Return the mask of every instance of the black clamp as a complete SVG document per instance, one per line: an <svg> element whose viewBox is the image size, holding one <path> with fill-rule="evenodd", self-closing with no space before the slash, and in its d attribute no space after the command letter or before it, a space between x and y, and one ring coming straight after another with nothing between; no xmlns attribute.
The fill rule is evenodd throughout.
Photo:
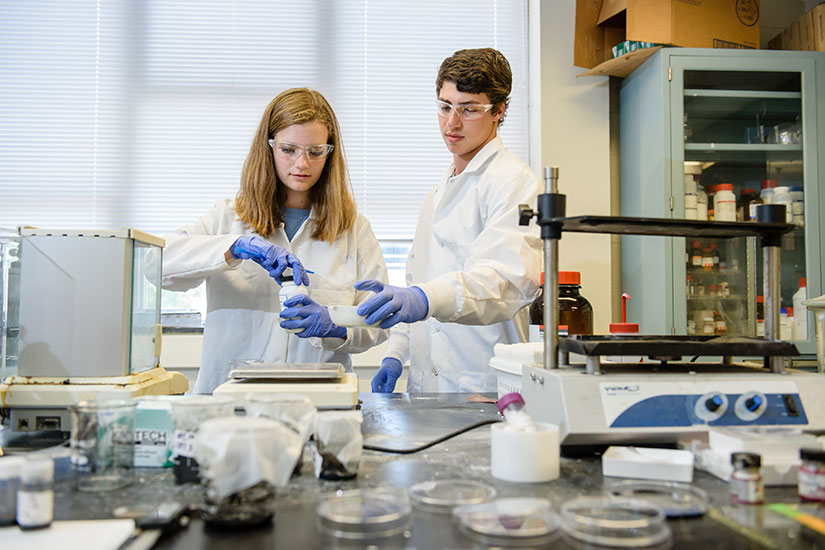
<svg viewBox="0 0 825 550"><path fill-rule="evenodd" d="M535 216L537 224L541 227L541 239L560 239L562 231L562 224L559 220L565 217L566 213L566 195L558 193L544 193L537 196L537 211L532 210L528 205L524 204L519 205L519 225L524 226L529 225L531 219Z"/></svg>

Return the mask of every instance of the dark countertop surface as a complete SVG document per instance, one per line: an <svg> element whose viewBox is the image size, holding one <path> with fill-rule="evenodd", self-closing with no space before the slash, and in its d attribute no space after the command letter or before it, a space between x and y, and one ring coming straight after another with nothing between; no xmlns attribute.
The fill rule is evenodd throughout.
<svg viewBox="0 0 825 550"><path fill-rule="evenodd" d="M323 534L316 527L316 507L325 494L341 490L370 488L388 485L406 487L421 481L436 479L473 479L493 486L500 497L530 496L548 498L556 512L565 501L581 495L601 495L613 480L602 478L600 461L596 457L562 458L560 480L538 484L520 484L501 481L492 477L490 471L490 427L485 425L415 454L403 455L364 450L356 480L335 482L315 479L306 452L300 475L294 477L286 488L278 490L274 523L265 527L229 531L210 529L195 515L187 528L162 536L153 548L164 549L323 548L347 548L472 549L489 547L466 537L454 524L448 515L413 510L410 527L401 535L368 541L350 541ZM467 402L467 394L362 394L364 444L400 448L414 447L480 420L498 418L495 404ZM64 481L56 486L55 520L99 518L112 517L118 507L147 508L172 498L196 505L201 501L201 488L196 485L175 486L172 469L136 469L136 482L124 489L107 493L76 493ZM662 548L721 549L765 547L734 531L735 522L726 526L706 515L700 518L668 520L674 539ZM696 470L693 484L711 495L711 506L740 514L742 522L760 521L766 524L782 523L774 513L759 507L746 507L736 510L728 506L728 484L704 472ZM825 548L819 539L813 539L797 525L789 522L794 527L774 529L769 533L777 548ZM766 501L797 502L796 487L766 488ZM583 548L561 536L545 548Z"/></svg>

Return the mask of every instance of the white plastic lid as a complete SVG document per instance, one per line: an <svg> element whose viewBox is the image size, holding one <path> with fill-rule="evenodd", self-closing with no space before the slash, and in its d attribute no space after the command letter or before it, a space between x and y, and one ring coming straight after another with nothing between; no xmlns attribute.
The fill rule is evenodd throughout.
<svg viewBox="0 0 825 550"><path fill-rule="evenodd" d="M25 460L20 470L20 476L21 482L32 482L53 480L54 471L54 463L51 458L43 457L29 458Z"/></svg>
<svg viewBox="0 0 825 550"><path fill-rule="evenodd" d="M665 522L665 514L661 508L645 500L629 498L607 497L580 497L564 503L561 508L562 528L568 535L585 543L620 548L627 548L653 546L667 541L672 534Z"/></svg>
<svg viewBox="0 0 825 550"><path fill-rule="evenodd" d="M320 530L334 536L350 539L363 539L394 536L404 531L408 524L411 511L410 501L406 491L402 488L392 487L346 491L340 491L326 498L317 508L317 525Z"/></svg>
<svg viewBox="0 0 825 550"><path fill-rule="evenodd" d="M429 511L449 513L454 507L462 505L480 504L492 500L496 494L495 489L483 483L468 480L453 479L449 480L435 480L422 482L414 485L410 488L410 497L413 505L417 508Z"/></svg>
<svg viewBox="0 0 825 550"><path fill-rule="evenodd" d="M463 532L473 538L488 544L506 546L516 545L520 546L545 544L557 536L559 524L558 516L552 512L550 502L545 498L505 498L486 503L454 507L453 515Z"/></svg>
<svg viewBox="0 0 825 550"><path fill-rule="evenodd" d="M708 500L708 494L701 490L688 484L664 481L636 480L626 480L613 483L609 489L610 494L619 497L640 498L652 503L661 507L666 517L670 518L679 517L694 517L703 515L707 512Z"/></svg>
<svg viewBox="0 0 825 550"><path fill-rule="evenodd" d="M7 457L0 457L0 478L5 479L18 478L23 464L27 460L23 457L15 456L9 456Z"/></svg>

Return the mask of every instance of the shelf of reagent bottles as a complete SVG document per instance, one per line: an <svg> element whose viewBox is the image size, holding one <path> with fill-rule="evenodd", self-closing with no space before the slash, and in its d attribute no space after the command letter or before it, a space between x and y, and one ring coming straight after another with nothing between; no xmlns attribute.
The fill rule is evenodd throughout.
<svg viewBox="0 0 825 550"><path fill-rule="evenodd" d="M782 223L708 221L692 220L610 216L579 216L575 217L552 218L551 223L561 224L561 230L567 232L663 236L680 237L705 237L726 238L755 236L770 237L777 237L794 229L795 225Z"/></svg>
<svg viewBox="0 0 825 550"><path fill-rule="evenodd" d="M759 338L704 335L641 335L627 336L605 335L573 335L559 338L559 350L589 356L626 355L659 356L775 356L795 356L800 354L793 343L782 341L770 341Z"/></svg>

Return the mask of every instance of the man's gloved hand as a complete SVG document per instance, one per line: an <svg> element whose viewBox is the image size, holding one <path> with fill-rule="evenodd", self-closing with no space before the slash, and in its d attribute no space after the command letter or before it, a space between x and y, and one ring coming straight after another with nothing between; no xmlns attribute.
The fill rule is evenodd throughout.
<svg viewBox="0 0 825 550"><path fill-rule="evenodd" d="M366 290L376 292L376 294L360 305L357 310L358 314L366 317L366 322L371 325L380 321L380 328L387 329L400 322L411 323L424 319L427 315L429 306L427 297L421 289L415 286L408 288L392 286L373 279L358 281L353 287L358 290Z"/></svg>
<svg viewBox="0 0 825 550"><path fill-rule="evenodd" d="M270 276L280 284L280 277L286 268L293 268L293 279L296 285L309 285L309 280L305 269L297 257L282 247L271 243L258 236L241 236L231 246L229 251L234 259L251 259L260 265L269 272Z"/></svg>
<svg viewBox="0 0 825 550"><path fill-rule="evenodd" d="M381 367L371 381L372 393L393 393L397 380L401 376L403 368L401 362L397 359L390 357L385 357L382 361Z"/></svg>
<svg viewBox="0 0 825 550"><path fill-rule="evenodd" d="M287 299L284 303L284 309L280 312L280 317L288 320L281 321L280 326L285 329L304 329L296 333L299 338L322 337L346 338L346 328L335 325L330 318L327 307L322 306L306 295L300 294Z"/></svg>

